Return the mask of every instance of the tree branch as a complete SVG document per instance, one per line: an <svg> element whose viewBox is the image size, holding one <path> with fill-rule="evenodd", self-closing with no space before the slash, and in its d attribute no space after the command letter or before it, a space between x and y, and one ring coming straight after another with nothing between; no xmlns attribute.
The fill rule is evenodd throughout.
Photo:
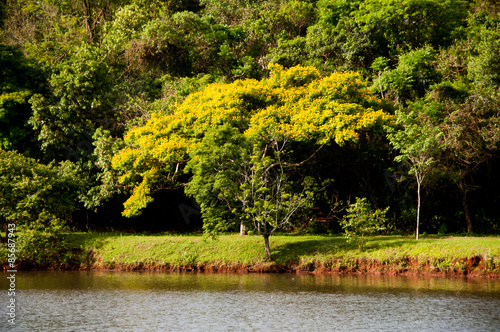
<svg viewBox="0 0 500 332"><path fill-rule="evenodd" d="M297 163L291 163L283 162L279 161L272 164L267 167L265 172L268 172L270 169L279 165L282 165L292 167L297 167L301 166L305 163L312 159L323 147L326 143L324 143L309 156L309 157L302 161Z"/></svg>

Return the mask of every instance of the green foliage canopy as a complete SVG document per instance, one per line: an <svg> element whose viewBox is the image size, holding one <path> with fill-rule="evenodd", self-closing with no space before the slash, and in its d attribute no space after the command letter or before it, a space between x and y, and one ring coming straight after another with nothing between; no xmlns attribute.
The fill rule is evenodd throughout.
<svg viewBox="0 0 500 332"><path fill-rule="evenodd" d="M36 92L40 91L42 87L42 78L41 74L33 63L24 57L23 53L17 48L0 43L0 148L7 149L28 149L34 134L26 124L31 114L31 108L28 102L29 98Z"/></svg>
<svg viewBox="0 0 500 332"><path fill-rule="evenodd" d="M34 159L25 157L13 151L5 151L0 148L0 216L3 222L13 223L30 228L59 226L71 220L71 214L77 207L76 194L81 184L79 178L67 170L68 165L64 164L58 167L40 164Z"/></svg>
<svg viewBox="0 0 500 332"><path fill-rule="evenodd" d="M123 171L121 181L133 186L133 194L125 204L124 215L130 216L138 214L151 200L152 191L162 183L174 183L181 173L179 171L209 129L224 124L229 125L254 141L264 141L270 137L265 135L270 129L279 135L286 135L290 140L303 141L321 145L331 142L342 144L347 141L354 141L358 138L359 132L391 118L383 109L385 104L372 95L359 75L355 73L336 73L324 78L320 77L318 71L311 67L296 67L286 70L280 66L271 66L272 73L270 77L261 81L249 80L237 81L231 84L213 84L201 91L191 95L181 104L175 107L171 115L153 114L152 118L145 126L132 129L125 135L125 141L129 146L113 157L113 167Z"/></svg>

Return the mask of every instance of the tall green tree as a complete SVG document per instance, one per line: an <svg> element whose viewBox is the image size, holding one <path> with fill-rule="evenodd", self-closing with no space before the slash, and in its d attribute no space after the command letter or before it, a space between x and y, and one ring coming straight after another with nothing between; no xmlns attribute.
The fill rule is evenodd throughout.
<svg viewBox="0 0 500 332"><path fill-rule="evenodd" d="M444 116L441 126L443 134L443 149L442 163L453 182L457 187L463 210L467 232L472 232L474 228L473 221L474 213L469 206L469 194L473 193L479 184L475 182L478 168L495 159L497 155L500 142L500 115L499 111L500 99L500 78L498 74L500 51L500 32L498 19L487 15L483 9L471 14L468 45L459 44L456 52L455 69L448 70L457 72L452 76L448 76L455 81L435 85L429 95L431 99L439 100ZM446 68L451 68L448 63Z"/></svg>
<svg viewBox="0 0 500 332"><path fill-rule="evenodd" d="M153 198L153 193L159 189L181 184L182 170L187 163L194 176L187 185L189 193L199 199L205 221L206 230L219 230L238 219L230 216L237 213L240 220L253 222L256 229L264 238L266 243L266 253L269 258L268 237L272 232L290 222L294 211L305 205L309 195L304 189L303 179L299 179L301 184L294 186L291 169L301 166L315 150L326 144L336 144L341 146L350 141L357 141L360 132L376 126L390 118L383 110L385 105L372 95L359 75L355 73L338 73L322 78L315 68L298 66L286 70L280 66L273 64L271 77L262 81L243 80L230 84L212 84L199 92L192 94L169 115L153 114L151 119L145 126L131 129L124 138L128 146L113 157L113 166L122 172L121 182L133 187L132 194L125 204L124 216L134 216L141 212ZM303 142L310 145L309 155L294 156L287 142Z"/></svg>
<svg viewBox="0 0 500 332"><path fill-rule="evenodd" d="M213 234L228 227L235 222L241 222L240 234L250 226L264 238L266 257L271 260L269 237L277 230L294 223L293 215L310 204L312 199L312 192L307 190L307 180L295 185L290 178L293 174L293 167L298 167L300 163L291 164L286 157L288 138L276 133L260 133L268 138L263 143L253 137L245 137L236 129L226 125L222 125L213 129L209 129L204 138L191 153L187 168L193 175L186 187L186 193L194 197L201 207L204 220L204 229Z"/></svg>
<svg viewBox="0 0 500 332"><path fill-rule="evenodd" d="M427 176L434 168L440 151L439 146L440 138L442 135L441 129L433 123L431 118L426 114L425 109L433 105L426 105L420 101L411 104L408 109L396 111L396 127L387 127L388 132L387 136L391 144L397 150L398 154L394 160L398 162L406 162L410 165L409 172L415 178L417 185L417 203L416 226L416 240L419 240L420 213L421 201L421 188Z"/></svg>
<svg viewBox="0 0 500 332"><path fill-rule="evenodd" d="M498 92L485 96L478 95L469 97L466 101L460 104L451 104L446 107L448 113L441 126L443 134L443 163L459 191L465 218L467 232L472 232L474 228L469 204L468 194L472 192L477 184L474 184L474 175L479 167L491 160L497 155L500 142L500 96Z"/></svg>

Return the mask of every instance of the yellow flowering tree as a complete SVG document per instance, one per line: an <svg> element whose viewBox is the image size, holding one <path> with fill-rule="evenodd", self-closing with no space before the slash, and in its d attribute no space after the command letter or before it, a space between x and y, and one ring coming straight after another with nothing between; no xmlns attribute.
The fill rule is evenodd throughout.
<svg viewBox="0 0 500 332"><path fill-rule="evenodd" d="M206 231L217 231L223 229L224 225L235 220L248 221L266 240L266 254L270 258L268 236L291 221L291 215L306 204L311 194L303 186L290 181L291 170L301 166L308 158L295 156L288 148L290 142L302 142L311 146L311 155L324 144L340 144L357 140L360 132L387 121L391 117L384 110L384 103L372 94L359 74L354 72L336 73L322 78L316 68L299 66L287 69L277 65L270 65L270 77L259 81L250 79L236 81L230 84L212 84L199 92L189 95L183 103L174 106L168 114L154 114L146 125L132 129L125 136L126 147L113 157L113 167L123 172L120 181L132 187L132 194L125 204L124 216L135 216L152 201L152 194L157 190L180 185L187 180L186 193L196 198L201 207Z"/></svg>

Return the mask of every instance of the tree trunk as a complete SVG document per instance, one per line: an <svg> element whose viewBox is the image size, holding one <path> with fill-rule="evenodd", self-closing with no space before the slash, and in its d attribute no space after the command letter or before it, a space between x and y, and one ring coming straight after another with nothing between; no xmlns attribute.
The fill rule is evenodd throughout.
<svg viewBox="0 0 500 332"><path fill-rule="evenodd" d="M416 236L416 240L419 240L419 225L420 215L421 197L421 180L420 182L417 178L417 217Z"/></svg>
<svg viewBox="0 0 500 332"><path fill-rule="evenodd" d="M470 233L473 231L471 217L470 218L470 213L467 202L467 186L465 182L465 180L460 180L458 184L461 193L462 203L464 211L464 216L465 214L467 232Z"/></svg>
<svg viewBox="0 0 500 332"><path fill-rule="evenodd" d="M382 99L384 98L383 91L381 83L381 71L378 72L379 80L379 86L381 94Z"/></svg>
<svg viewBox="0 0 500 332"><path fill-rule="evenodd" d="M269 235L265 234L267 235L263 235L264 239L265 248L266 256L268 260L271 260L271 254L269 242Z"/></svg>
<svg viewBox="0 0 500 332"><path fill-rule="evenodd" d="M242 221L240 224L240 236L248 235L247 234L246 229L244 224Z"/></svg>
<svg viewBox="0 0 500 332"><path fill-rule="evenodd" d="M468 207L466 194L466 190L462 190L462 203L464 211L466 222L467 233L472 233L473 229L472 228L472 224L470 216L469 208Z"/></svg>
<svg viewBox="0 0 500 332"><path fill-rule="evenodd" d="M91 22L92 21L91 16L91 6L88 0L83 0L82 3L83 4L84 18L85 27L88 39L90 43L93 43L94 38L92 25Z"/></svg>
<svg viewBox="0 0 500 332"><path fill-rule="evenodd" d="M89 220L88 209L86 209L86 228L88 232L90 229Z"/></svg>

